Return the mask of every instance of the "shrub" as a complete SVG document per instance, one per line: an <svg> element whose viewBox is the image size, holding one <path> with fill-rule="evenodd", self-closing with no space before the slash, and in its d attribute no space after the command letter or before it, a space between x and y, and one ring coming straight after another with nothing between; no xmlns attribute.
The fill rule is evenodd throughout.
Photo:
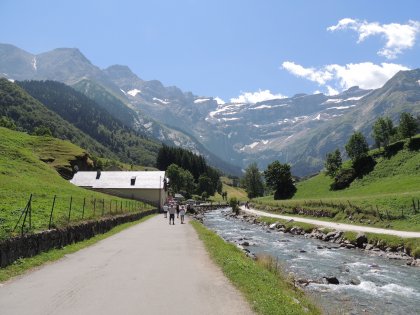
<svg viewBox="0 0 420 315"><path fill-rule="evenodd" d="M239 210L238 201L236 198L237 197L233 197L231 198L230 199L229 204L232 209L233 212L237 215L239 214Z"/></svg>
<svg viewBox="0 0 420 315"><path fill-rule="evenodd" d="M417 151L420 150L420 137L416 137L418 138L412 138L408 140L407 145L408 149L413 151Z"/></svg>
<svg viewBox="0 0 420 315"><path fill-rule="evenodd" d="M404 141L398 141L396 142L391 144L385 147L385 151L384 155L389 158L395 155L404 148Z"/></svg>
<svg viewBox="0 0 420 315"><path fill-rule="evenodd" d="M418 247L412 251L412 257L417 258L415 259L419 259L420 257L420 247Z"/></svg>
<svg viewBox="0 0 420 315"><path fill-rule="evenodd" d="M349 169L343 169L335 176L334 181L330 186L331 191L332 190L339 190L347 188L353 181L356 177L357 176L356 171L352 168Z"/></svg>
<svg viewBox="0 0 420 315"><path fill-rule="evenodd" d="M373 170L376 163L376 161L370 156L364 156L360 158L354 161L353 161L352 165L357 177L363 177L363 176L368 174L369 173Z"/></svg>

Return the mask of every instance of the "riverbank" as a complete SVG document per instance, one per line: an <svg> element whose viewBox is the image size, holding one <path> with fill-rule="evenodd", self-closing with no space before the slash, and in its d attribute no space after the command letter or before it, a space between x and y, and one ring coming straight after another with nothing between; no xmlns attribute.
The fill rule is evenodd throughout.
<svg viewBox="0 0 420 315"><path fill-rule="evenodd" d="M339 244L314 238L307 238L303 235L284 232L270 227L268 223L252 223L232 217L232 212L229 208L206 212L203 216L203 222L205 226L215 232L225 240L232 243L252 257L258 257L262 255L270 255L280 265L282 270L287 277L311 296L326 314L417 314L420 310L417 302L420 297L420 274L417 269L406 265L405 261L397 259L390 259L379 252L369 251L356 247L349 249ZM284 224L286 229L302 224L302 230L304 223L291 222ZM249 216L249 220L258 218Z"/></svg>
<svg viewBox="0 0 420 315"><path fill-rule="evenodd" d="M297 235L302 235L309 238L314 238L322 240L326 242L335 243L341 246L349 249L358 248L376 253L381 256L387 257L391 259L398 259L405 260L407 265L420 267L420 233L380 229L362 226L358 226L310 219L293 216L286 216L264 212L253 209L245 209L245 207L241 207L242 215L236 217L250 223L263 225L272 230L276 230Z"/></svg>
<svg viewBox="0 0 420 315"><path fill-rule="evenodd" d="M239 248L234 245L224 241L221 237L206 228L199 222L193 220L192 224L199 235L214 262L222 269L224 273L237 288L242 292L258 314L320 314L319 310L305 298L304 292L294 286L291 282L286 280L285 276L278 274L278 270L270 270L244 254Z"/></svg>

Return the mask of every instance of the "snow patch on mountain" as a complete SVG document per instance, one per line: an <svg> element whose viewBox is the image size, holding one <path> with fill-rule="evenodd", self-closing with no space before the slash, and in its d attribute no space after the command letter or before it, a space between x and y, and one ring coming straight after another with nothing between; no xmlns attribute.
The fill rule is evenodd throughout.
<svg viewBox="0 0 420 315"><path fill-rule="evenodd" d="M135 89L133 89L127 92L127 94L131 95L133 97L134 97L138 94L141 93L141 90Z"/></svg>
<svg viewBox="0 0 420 315"><path fill-rule="evenodd" d="M254 149L258 146L260 146L267 145L269 142L269 140L262 140L260 141L256 141L250 144L246 145L239 149L239 151L253 150Z"/></svg>
<svg viewBox="0 0 420 315"><path fill-rule="evenodd" d="M368 95L369 93L370 95L370 92L361 96L347 98L344 100L349 101L354 101L359 100Z"/></svg>
<svg viewBox="0 0 420 315"><path fill-rule="evenodd" d="M36 71L37 71L37 61L36 57L33 57L32 64L33 69Z"/></svg>
<svg viewBox="0 0 420 315"><path fill-rule="evenodd" d="M149 129L151 126L152 128L153 122L150 122L148 123L143 126L147 129Z"/></svg>
<svg viewBox="0 0 420 315"><path fill-rule="evenodd" d="M350 105L348 106L341 106L331 107L327 108L327 110L336 109L340 110L343 109L347 109L357 106L355 105Z"/></svg>
<svg viewBox="0 0 420 315"><path fill-rule="evenodd" d="M235 121L240 119L241 118L234 117L232 118L220 118L224 121Z"/></svg>
<svg viewBox="0 0 420 315"><path fill-rule="evenodd" d="M211 99L207 98L203 98L205 99L198 99L194 100L194 103L197 104L203 103L208 101Z"/></svg>
<svg viewBox="0 0 420 315"><path fill-rule="evenodd" d="M170 103L169 101L160 99L155 97L152 99L155 101L157 101L161 103L166 105Z"/></svg>
<svg viewBox="0 0 420 315"><path fill-rule="evenodd" d="M330 99L326 100L323 104L332 103L340 103L344 101L343 99Z"/></svg>

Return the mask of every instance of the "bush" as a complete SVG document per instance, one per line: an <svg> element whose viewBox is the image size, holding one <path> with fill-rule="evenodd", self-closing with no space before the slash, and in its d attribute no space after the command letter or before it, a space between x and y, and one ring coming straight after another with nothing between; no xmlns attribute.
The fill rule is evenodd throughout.
<svg viewBox="0 0 420 315"><path fill-rule="evenodd" d="M239 214L239 209L240 211L238 204L238 199L237 201L236 197L232 197L231 199L230 197L229 203L230 207L231 207L233 212L237 215Z"/></svg>
<svg viewBox="0 0 420 315"><path fill-rule="evenodd" d="M348 169L343 169L335 176L334 181L330 186L330 190L339 190L347 188L353 181L356 177L357 176L356 171L352 168Z"/></svg>
<svg viewBox="0 0 420 315"><path fill-rule="evenodd" d="M384 155L389 158L395 155L404 148L404 141L398 141L396 142L391 144L385 147L385 151Z"/></svg>
<svg viewBox="0 0 420 315"><path fill-rule="evenodd" d="M418 138L412 138L408 140L407 145L408 149L413 151L417 151L420 150L420 137L416 137Z"/></svg>
<svg viewBox="0 0 420 315"><path fill-rule="evenodd" d="M357 177L361 178L365 175L369 174L374 168L376 164L376 162L373 157L369 156L364 156L360 158L354 161L353 161L352 165Z"/></svg>
<svg viewBox="0 0 420 315"><path fill-rule="evenodd" d="M412 257L417 258L415 259L419 259L420 257L420 247L418 247L412 251Z"/></svg>

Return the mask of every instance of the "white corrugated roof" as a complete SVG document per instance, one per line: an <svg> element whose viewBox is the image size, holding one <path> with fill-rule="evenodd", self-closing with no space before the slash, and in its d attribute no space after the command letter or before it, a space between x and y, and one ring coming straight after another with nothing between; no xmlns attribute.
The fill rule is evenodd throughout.
<svg viewBox="0 0 420 315"><path fill-rule="evenodd" d="M123 188L152 189L163 189L163 180L165 177L165 171L102 171L99 179L96 179L97 174L96 170L92 172L78 171L70 182L78 186L97 188L118 188L125 189ZM135 185L131 186L131 180L134 176L136 178Z"/></svg>

